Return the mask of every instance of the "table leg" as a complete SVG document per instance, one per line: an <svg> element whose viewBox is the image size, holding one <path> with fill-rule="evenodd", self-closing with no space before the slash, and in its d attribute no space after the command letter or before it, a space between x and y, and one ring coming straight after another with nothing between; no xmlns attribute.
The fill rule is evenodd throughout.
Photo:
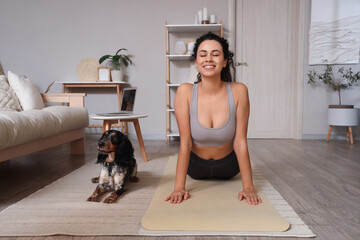
<svg viewBox="0 0 360 240"><path fill-rule="evenodd" d="M117 88L117 93L118 103L119 113L121 110L121 98L122 92L120 86L121 85L117 85L116 90Z"/></svg>
<svg viewBox="0 0 360 240"><path fill-rule="evenodd" d="M331 134L332 128L333 130L333 126L329 126L329 129L327 138L327 142L329 142Z"/></svg>
<svg viewBox="0 0 360 240"><path fill-rule="evenodd" d="M133 120L133 121L136 132L140 147L142 154L142 156L145 162L147 162L148 161L145 148L142 136L140 127L138 119L137 119Z"/></svg>
<svg viewBox="0 0 360 240"><path fill-rule="evenodd" d="M104 133L106 131L111 129L111 125L118 122L118 120L104 120L103 125L102 133Z"/></svg>
<svg viewBox="0 0 360 240"><path fill-rule="evenodd" d="M353 140L352 127L348 127L349 131L350 139L350 143L353 144Z"/></svg>
<svg viewBox="0 0 360 240"><path fill-rule="evenodd" d="M129 135L128 134L127 122L121 122L121 123L120 127L121 125L121 130L125 135Z"/></svg>
<svg viewBox="0 0 360 240"><path fill-rule="evenodd" d="M122 89L121 85L117 85L116 87L117 91L118 103L119 113L121 110L121 102L122 96L123 92L122 94ZM121 130L121 132L125 134L126 135L128 135L127 123L125 122L120 122Z"/></svg>
<svg viewBox="0 0 360 240"><path fill-rule="evenodd" d="M62 85L62 92L65 94L66 89L64 85ZM65 106L65 103L61 103L62 106Z"/></svg>

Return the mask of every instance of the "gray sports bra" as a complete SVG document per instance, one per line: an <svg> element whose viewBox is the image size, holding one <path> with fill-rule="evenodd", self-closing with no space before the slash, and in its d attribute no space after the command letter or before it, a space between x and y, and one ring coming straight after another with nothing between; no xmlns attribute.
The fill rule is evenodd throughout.
<svg viewBox="0 0 360 240"><path fill-rule="evenodd" d="M228 102L228 119L225 124L221 127L217 128L209 128L202 126L198 120L198 113L197 109L198 97L198 84L194 84L193 87L192 97L190 107L190 126L192 139L195 144L205 146L220 146L228 144L233 142L235 134L236 124L236 108L230 84L225 82L227 90Z"/></svg>

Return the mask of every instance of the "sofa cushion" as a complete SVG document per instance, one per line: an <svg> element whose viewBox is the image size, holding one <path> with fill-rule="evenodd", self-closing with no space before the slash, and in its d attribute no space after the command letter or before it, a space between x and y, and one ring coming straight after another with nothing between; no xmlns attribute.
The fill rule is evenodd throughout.
<svg viewBox="0 0 360 240"><path fill-rule="evenodd" d="M0 149L6 148L42 138L51 136L71 130L87 127L89 122L87 109L82 107L52 106L44 108L43 110L35 110L35 109L18 112L0 111Z"/></svg>
<svg viewBox="0 0 360 240"><path fill-rule="evenodd" d="M22 109L18 98L15 93L10 86L7 80L5 75L0 75L0 111L22 111Z"/></svg>
<svg viewBox="0 0 360 240"><path fill-rule="evenodd" d="M17 74L13 73L10 71L8 71L8 80L11 87L14 91L19 99L23 110L37 109L41 109L44 108L44 103L43 101L40 93L36 86L26 77L24 76L20 76Z"/></svg>
<svg viewBox="0 0 360 240"><path fill-rule="evenodd" d="M59 122L61 127L61 131L63 132L75 129L86 127L89 125L89 118L87 109L83 107L75 107L55 106L50 106L52 107L47 107L42 110L51 113L51 115L56 117L56 118Z"/></svg>

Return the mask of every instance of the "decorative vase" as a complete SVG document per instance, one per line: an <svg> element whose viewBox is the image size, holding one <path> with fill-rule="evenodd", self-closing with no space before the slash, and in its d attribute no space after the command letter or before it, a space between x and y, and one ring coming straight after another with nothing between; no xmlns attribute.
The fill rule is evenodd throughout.
<svg viewBox="0 0 360 240"><path fill-rule="evenodd" d="M123 80L123 71L121 70L112 70L111 72L111 76L112 82L122 82Z"/></svg>

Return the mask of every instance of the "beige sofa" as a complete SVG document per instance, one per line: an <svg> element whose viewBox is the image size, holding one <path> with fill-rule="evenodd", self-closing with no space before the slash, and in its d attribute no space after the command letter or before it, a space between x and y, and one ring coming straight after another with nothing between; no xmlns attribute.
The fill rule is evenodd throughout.
<svg viewBox="0 0 360 240"><path fill-rule="evenodd" d="M71 143L71 154L84 154L84 149L85 127L89 125L88 112L84 105L84 100L85 94L79 93L69 93L65 94L41 94L45 104L54 102L61 103L68 103L69 106L57 105L48 106L40 110L33 109L19 112L15 111L0 111L0 162L39 151L66 143Z"/></svg>

